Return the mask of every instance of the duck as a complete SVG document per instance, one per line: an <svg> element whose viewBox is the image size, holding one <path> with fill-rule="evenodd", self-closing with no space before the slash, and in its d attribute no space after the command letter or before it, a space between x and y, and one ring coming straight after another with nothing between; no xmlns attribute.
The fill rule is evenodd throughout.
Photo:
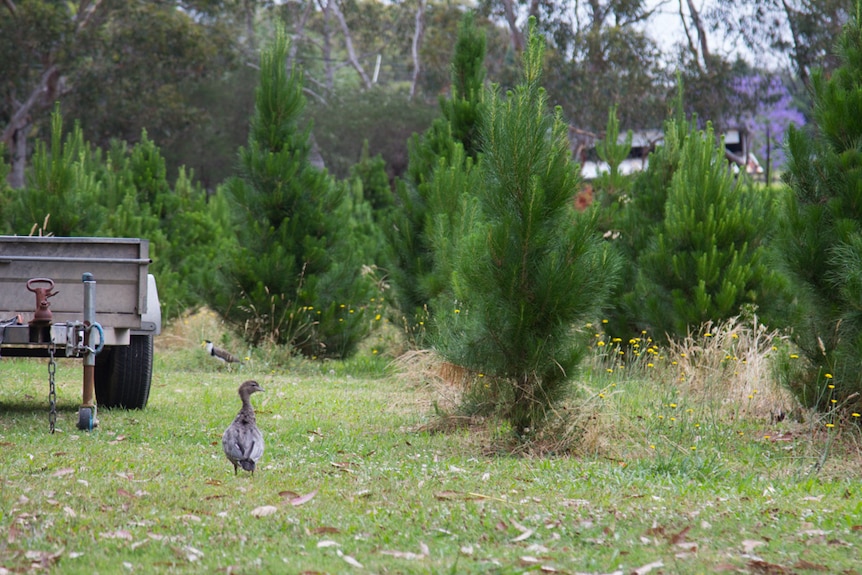
<svg viewBox="0 0 862 575"><path fill-rule="evenodd" d="M222 363L242 363L240 359L226 350L216 347L211 340L204 340L204 346L207 353Z"/></svg>
<svg viewBox="0 0 862 575"><path fill-rule="evenodd" d="M264 391L256 381L249 380L244 382L239 386L238 393L242 403L241 408L233 421L224 432L222 438L222 447L227 458L233 465L236 476L240 467L254 475L255 468L264 451L264 441L263 436L256 424L255 412L249 397L254 393Z"/></svg>

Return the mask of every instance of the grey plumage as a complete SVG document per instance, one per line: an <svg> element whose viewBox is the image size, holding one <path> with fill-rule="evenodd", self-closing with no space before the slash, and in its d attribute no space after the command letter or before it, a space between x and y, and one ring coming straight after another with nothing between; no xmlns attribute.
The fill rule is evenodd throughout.
<svg viewBox="0 0 862 575"><path fill-rule="evenodd" d="M256 381L250 380L239 385L238 393L242 402L242 407L233 421L225 431L222 438L223 449L226 456L233 465L236 475L239 467L254 474L257 462L264 453L264 439L256 424L255 412L249 398L252 394L259 391L264 391Z"/></svg>
<svg viewBox="0 0 862 575"><path fill-rule="evenodd" d="M214 346L213 342L209 340L205 340L204 344L207 353L221 362L230 363L241 363L240 359L229 352L223 349Z"/></svg>

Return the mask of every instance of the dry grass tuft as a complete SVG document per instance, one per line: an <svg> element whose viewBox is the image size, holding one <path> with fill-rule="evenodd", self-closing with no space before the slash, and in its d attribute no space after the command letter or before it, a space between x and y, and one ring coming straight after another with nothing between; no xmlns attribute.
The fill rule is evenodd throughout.
<svg viewBox="0 0 862 575"><path fill-rule="evenodd" d="M215 312L205 307L198 310L187 312L164 326L161 335L155 339L154 344L157 351L169 351L199 347L204 340L221 341L226 337L229 332L228 328Z"/></svg>
<svg viewBox="0 0 862 575"><path fill-rule="evenodd" d="M697 330L689 333L682 341L671 342L669 348L670 359L677 366L680 390L694 399L701 401L718 400L726 409L735 413L760 419L773 417L779 413L786 413L798 408L798 404L790 392L775 381L772 362L780 341L784 339L775 329L771 331L754 317L749 321L744 321L738 316L721 323L707 322Z"/></svg>

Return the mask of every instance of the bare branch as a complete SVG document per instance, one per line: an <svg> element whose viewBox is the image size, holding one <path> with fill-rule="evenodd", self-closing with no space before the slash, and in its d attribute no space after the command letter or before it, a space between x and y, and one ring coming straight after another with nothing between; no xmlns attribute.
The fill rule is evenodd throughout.
<svg viewBox="0 0 862 575"><path fill-rule="evenodd" d="M684 10L683 0L679 0L679 12L680 18L687 40L690 53L693 55L695 63L699 71L703 73L704 71L698 56L698 51L692 36Z"/></svg>
<svg viewBox="0 0 862 575"><path fill-rule="evenodd" d="M10 119L3 132L1 141L10 147L15 133L29 124L29 118L31 111L39 105L50 104L59 94L60 82L60 70L56 64L48 68L42 75L38 84L23 104L19 106Z"/></svg>
<svg viewBox="0 0 862 575"><path fill-rule="evenodd" d="M701 50L701 55L703 59L704 65L708 67L710 59L710 51L708 45L708 40L705 27L698 11L694 4L694 0L687 0L687 2L692 21L697 31Z"/></svg>
<svg viewBox="0 0 862 575"><path fill-rule="evenodd" d="M345 44L348 54L348 58L350 62L360 76L367 89L372 87L371 81L361 64L357 58L353 45L351 34L343 14L335 0L330 0L329 4L332 4L332 9L339 21L345 38Z"/></svg>
<svg viewBox="0 0 862 575"><path fill-rule="evenodd" d="M314 4L313 0L306 2L305 8L299 21L296 25L294 34L292 35L289 50L287 65L289 69L293 66L298 49L298 44L305 39L305 26L309 16L314 8Z"/></svg>
<svg viewBox="0 0 862 575"><path fill-rule="evenodd" d="M3 0L4 4L14 17L16 15L17 11L17 9L13 1L14 0Z"/></svg>
<svg viewBox="0 0 862 575"><path fill-rule="evenodd" d="M514 5L513 0L503 0L504 11L506 20L510 30L513 49L518 53L523 52L524 46L524 40L523 35L518 27L517 22L516 11Z"/></svg>

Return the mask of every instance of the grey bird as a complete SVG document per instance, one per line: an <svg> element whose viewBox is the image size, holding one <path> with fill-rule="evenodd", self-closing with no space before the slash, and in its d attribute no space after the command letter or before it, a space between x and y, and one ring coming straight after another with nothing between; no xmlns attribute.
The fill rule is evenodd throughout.
<svg viewBox="0 0 862 575"><path fill-rule="evenodd" d="M205 340L204 345L207 353L216 359L224 363L241 363L240 359L229 352L223 349L214 346L213 342L209 340Z"/></svg>
<svg viewBox="0 0 862 575"><path fill-rule="evenodd" d="M257 462L264 453L264 440L261 432L257 427L254 409L250 401L250 397L253 393L264 391L255 380L244 381L239 387L238 393L242 402L242 407L233 421L223 434L222 443L224 452L229 461L233 464L236 476L239 467L254 474Z"/></svg>

